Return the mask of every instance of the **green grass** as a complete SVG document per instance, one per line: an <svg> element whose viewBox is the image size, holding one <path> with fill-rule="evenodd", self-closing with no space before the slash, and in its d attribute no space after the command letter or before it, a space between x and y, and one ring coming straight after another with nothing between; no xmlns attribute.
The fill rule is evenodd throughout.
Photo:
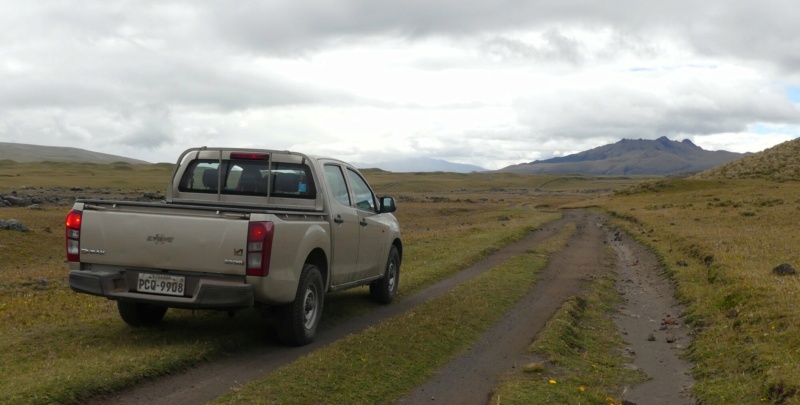
<svg viewBox="0 0 800 405"><path fill-rule="evenodd" d="M585 296L576 296L566 301L534 341L529 350L545 361L530 364L506 377L506 381L496 388L490 403L515 404L544 403L561 404L618 404L624 386L631 386L647 379L641 372L631 370L625 366L633 359L621 353L625 343L621 338L609 314L614 312L621 299L615 288L613 276L606 275L593 280Z"/></svg>
<svg viewBox="0 0 800 405"><path fill-rule="evenodd" d="M532 251L508 260L497 267L408 312L383 322L360 333L349 336L304 357L259 380L250 383L219 399L214 403L269 403L292 404L315 403L391 403L432 376L435 370L469 348L472 343L520 299L524 296L536 281L538 272L545 266L547 254L562 247L575 229L568 227L552 241L546 251Z"/></svg>

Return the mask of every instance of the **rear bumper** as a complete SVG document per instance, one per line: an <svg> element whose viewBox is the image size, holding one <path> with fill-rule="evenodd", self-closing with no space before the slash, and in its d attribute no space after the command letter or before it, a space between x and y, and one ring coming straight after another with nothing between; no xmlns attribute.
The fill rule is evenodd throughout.
<svg viewBox="0 0 800 405"><path fill-rule="evenodd" d="M182 296L174 296L135 292L135 286L139 272L127 271L105 271L71 270L69 274L69 285L73 291L104 297L114 300L123 300L148 303L176 308L199 309L218 309L222 310L246 308L254 306L254 294L252 285L245 284L241 277L209 277L185 275L186 279L186 293Z"/></svg>

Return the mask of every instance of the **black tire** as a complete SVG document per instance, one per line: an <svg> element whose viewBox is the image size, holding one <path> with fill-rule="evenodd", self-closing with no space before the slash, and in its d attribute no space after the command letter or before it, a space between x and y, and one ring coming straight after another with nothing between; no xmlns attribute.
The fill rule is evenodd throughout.
<svg viewBox="0 0 800 405"><path fill-rule="evenodd" d="M387 261L384 277L370 284L370 294L373 300L382 304L390 304L397 293L399 285L400 265L400 256L396 246L392 246Z"/></svg>
<svg viewBox="0 0 800 405"><path fill-rule="evenodd" d="M140 303L125 301L117 301L118 310L121 317L127 324L136 327L154 326L161 322L169 308L162 306L157 306L144 303Z"/></svg>
<svg viewBox="0 0 800 405"><path fill-rule="evenodd" d="M322 276L317 266L313 264L306 264L301 274L295 300L291 303L278 307L277 316L277 330L280 341L285 345L300 346L305 345L313 341L322 315L324 303L324 292Z"/></svg>

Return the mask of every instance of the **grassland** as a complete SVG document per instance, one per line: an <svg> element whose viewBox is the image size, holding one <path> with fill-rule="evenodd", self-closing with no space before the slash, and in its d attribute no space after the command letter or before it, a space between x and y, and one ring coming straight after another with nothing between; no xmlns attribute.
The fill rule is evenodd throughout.
<svg viewBox="0 0 800 405"><path fill-rule="evenodd" d="M800 311L797 304L800 282L796 276L776 276L771 269L783 263L800 266L797 246L800 185L781 175L775 178L726 179L727 174L698 179L660 180L505 174L395 174L369 170L367 177L379 193L399 197L406 249L400 299L453 273L548 219L548 212L558 207L596 206L611 213L619 225L655 250L689 309L686 316L697 331L688 356L696 363L694 395L703 403L800 403ZM260 344L264 336L253 332L253 324L263 323L258 314L246 312L230 320L221 314L171 311L161 328L133 330L119 321L113 304L102 299L72 293L66 284L66 266L63 262L63 220L68 207L47 207L43 212L20 208L0 208L0 219L16 218L32 229L27 234L0 230L0 336L0 402L71 402L94 394L111 391L233 351ZM133 192L144 190L164 192L171 165L18 164L5 161L0 162L0 193L22 189L86 187ZM586 300L572 300L553 325L577 325L611 309L608 280L600 282ZM354 290L331 296L340 303L326 317L350 316L370 309ZM580 391L568 380L556 380L566 394L556 397L570 404L601 397L603 392ZM579 356L542 342L542 356L557 356L577 373L587 373ZM503 399L534 388L522 384L499 387ZM329 359L343 354L333 349L317 355ZM303 368L300 362L280 372L293 373ZM551 328L552 342L558 342L560 330ZM760 173L775 173L764 160ZM414 378L424 378L426 371L418 371ZM543 385L551 390L549 379Z"/></svg>
<svg viewBox="0 0 800 405"><path fill-rule="evenodd" d="M756 179L746 180L687 180L648 182L602 203L630 233L659 253L666 271L675 282L681 299L690 306L686 317L696 328L695 340L690 349L690 359L696 363L693 375L698 381L693 392L701 403L799 403L800 377L800 313L797 302L800 292L800 282L796 276L781 277L773 274L772 269L784 263L797 267L800 262L800 252L797 248L800 184Z"/></svg>
<svg viewBox="0 0 800 405"><path fill-rule="evenodd" d="M0 217L18 219L32 230L26 233L0 231L0 335L0 351L7 354L0 359L0 403L33 402L74 402L90 396L114 391L142 380L178 370L225 353L261 344L266 333L254 331L253 325L268 325L255 311L247 311L232 319L220 313L171 310L161 328L131 329L119 320L113 303L100 298L73 293L66 283L67 266L64 262L63 221L69 206L48 206L43 210L3 208ZM442 184L418 185L417 190L404 188L403 177L395 177L386 184L376 172L373 183L380 192L401 197L401 209L397 214L404 226L404 241L406 245L400 299L457 271L556 216L534 208L529 196L546 181L553 185L570 182L583 187L584 180L535 179L529 176L466 177ZM147 190L163 192L171 169L169 165L135 166L124 164L100 165L74 164L15 164L0 161L0 193L59 192L77 187L84 190L114 190L123 195ZM334 294L325 319L354 315L369 308L361 298L367 291L363 289ZM586 198L588 194L559 192L550 197L554 204Z"/></svg>

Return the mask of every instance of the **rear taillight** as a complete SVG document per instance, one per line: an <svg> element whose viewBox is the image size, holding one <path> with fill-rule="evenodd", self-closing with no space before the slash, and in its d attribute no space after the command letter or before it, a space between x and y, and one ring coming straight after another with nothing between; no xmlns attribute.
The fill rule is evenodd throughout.
<svg viewBox="0 0 800 405"><path fill-rule="evenodd" d="M71 210L66 217L66 246L67 260L71 262L80 262L80 235L82 216L82 211Z"/></svg>
<svg viewBox="0 0 800 405"><path fill-rule="evenodd" d="M269 273L274 230L274 222L250 222L248 229L247 258L247 265L246 274L249 276L267 276Z"/></svg>

